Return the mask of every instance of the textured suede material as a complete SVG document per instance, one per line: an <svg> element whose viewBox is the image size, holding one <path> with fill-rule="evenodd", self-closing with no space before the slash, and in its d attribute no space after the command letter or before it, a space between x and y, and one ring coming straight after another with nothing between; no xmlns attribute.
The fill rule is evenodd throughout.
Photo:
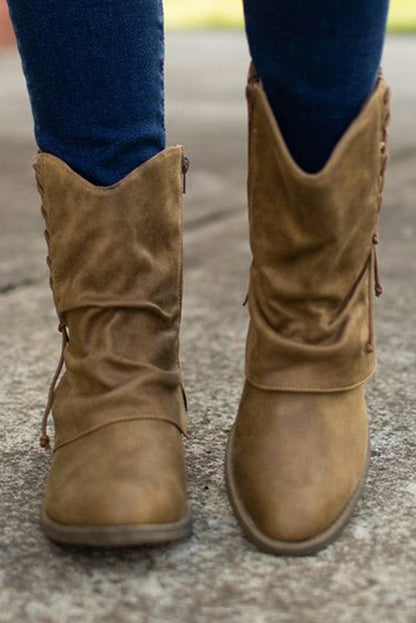
<svg viewBox="0 0 416 623"><path fill-rule="evenodd" d="M375 239L386 161L387 88L382 79L365 107L337 146L325 168L315 176L303 173L292 160L285 146L261 85L252 70L247 91L250 111L249 208L251 246L253 255L249 293L250 322L246 353L246 381L229 451L233 495L246 515L246 525L252 523L263 536L278 542L302 542L321 536L335 524L361 487L368 458L368 429L364 382L374 369L373 290L379 279L372 273L376 268Z"/></svg>
<svg viewBox="0 0 416 623"><path fill-rule="evenodd" d="M58 159L48 154L40 154L35 166L38 184L42 197L48 243L52 288L59 317L65 322L69 330L69 342L65 350L66 371L56 391L53 408L57 447L105 424L124 419L153 418L168 420L185 432L186 418L179 363L179 330L182 291L182 171L183 151L181 147L171 147L145 163L113 187L97 187L84 180Z"/></svg>
<svg viewBox="0 0 416 623"><path fill-rule="evenodd" d="M51 520L71 526L137 526L172 523L183 519L187 513L185 473L181 431L186 431L186 410L179 363L179 335L182 293L182 217L183 149L178 146L166 150L142 165L114 187L102 188L93 186L52 155L40 154L35 165L39 190L42 196L53 294L60 321L67 326L69 338L64 351L66 370L54 394L53 413L56 435L54 457L46 489L45 512Z"/></svg>
<svg viewBox="0 0 416 623"><path fill-rule="evenodd" d="M328 163L320 173L312 175L303 173L290 157L262 87L254 75L250 80L247 91L250 114L250 147L249 208L251 247L253 256L249 294L251 319L247 342L246 375L252 384L269 389L283 389L297 391L331 391L355 386L370 376L375 367L372 339L372 238L376 230L379 204L380 178L383 155L380 148L387 111L385 102L386 86L382 78L368 103L337 146Z"/></svg>

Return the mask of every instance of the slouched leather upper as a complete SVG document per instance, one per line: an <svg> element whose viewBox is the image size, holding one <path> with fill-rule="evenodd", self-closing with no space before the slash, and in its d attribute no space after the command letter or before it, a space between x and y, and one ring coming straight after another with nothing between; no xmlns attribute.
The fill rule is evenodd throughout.
<svg viewBox="0 0 416 623"><path fill-rule="evenodd" d="M325 167L316 174L305 173L295 163L289 153L262 86L252 69L247 90L250 120L249 171L248 192L251 248L253 257L249 291L250 321L246 352L246 378L255 386L271 390L298 391L337 391L360 385L371 375L375 365L373 337L373 290L380 285L374 282L376 263L377 224L386 162L386 132L389 92L384 80L380 76L377 87L359 115L339 142Z"/></svg>
<svg viewBox="0 0 416 623"><path fill-rule="evenodd" d="M66 370L55 393L53 412L55 427L55 449L106 425L123 420L154 419L167 420L186 433L186 409L179 362L179 330L182 294L182 219L183 147L167 148L112 187L95 187L73 171L62 161L49 154L41 153L35 165L38 186L42 196L53 294L59 318L67 328L70 337L64 352Z"/></svg>

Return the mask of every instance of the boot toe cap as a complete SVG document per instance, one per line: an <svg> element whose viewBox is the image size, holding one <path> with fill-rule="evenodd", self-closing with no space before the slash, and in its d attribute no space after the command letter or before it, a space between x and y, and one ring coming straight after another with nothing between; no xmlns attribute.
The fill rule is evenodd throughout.
<svg viewBox="0 0 416 623"><path fill-rule="evenodd" d="M238 417L230 441L227 463L229 490L237 515L249 532L255 532L270 540L287 543L300 543L326 536L345 524L358 498L365 476L368 457L368 436L367 417L362 388L341 394L291 394L268 392L249 387L244 393Z"/></svg>
<svg viewBox="0 0 416 623"><path fill-rule="evenodd" d="M323 490L292 487L290 493L285 495L270 493L266 494L261 490L253 490L249 499L244 495L242 501L245 514L258 531L267 538L278 542L293 543L311 540L323 534L332 527L340 516L350 500L353 492L347 491L343 494L332 496Z"/></svg>
<svg viewBox="0 0 416 623"><path fill-rule="evenodd" d="M58 495L54 494L51 498L46 498L45 510L49 518L60 524L87 526L141 526L174 523L181 520L185 513L186 500L183 492L169 483L156 480L151 481L131 483L122 482L115 480L104 483L99 479L95 481L90 479L86 486L78 486L75 490L71 483L61 489Z"/></svg>
<svg viewBox="0 0 416 623"><path fill-rule="evenodd" d="M61 524L79 526L139 526L174 523L183 519L187 512L186 489L182 445L179 431L169 423L139 420L105 427L68 445L61 448L55 454L46 491L44 510L50 519Z"/></svg>

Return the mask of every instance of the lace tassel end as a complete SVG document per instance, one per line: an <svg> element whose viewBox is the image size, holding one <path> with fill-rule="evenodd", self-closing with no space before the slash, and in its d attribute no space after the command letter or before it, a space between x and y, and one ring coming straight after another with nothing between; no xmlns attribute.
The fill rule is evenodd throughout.
<svg viewBox="0 0 416 623"><path fill-rule="evenodd" d="M42 432L41 436L40 437L40 445L43 449L47 450L50 449L50 440L49 436L46 432Z"/></svg>
<svg viewBox="0 0 416 623"><path fill-rule="evenodd" d="M378 233L374 233L372 241L373 243L374 257L374 273L375 289L375 293L376 297L381 297L384 293L384 287L381 281L380 276L379 264L378 259L377 246L379 242L379 237Z"/></svg>
<svg viewBox="0 0 416 623"><path fill-rule="evenodd" d="M47 426L49 415L51 411L55 393L55 389L61 373L64 363L64 356L66 344L68 343L69 339L65 324L61 319L58 329L62 334L62 344L60 357L58 365L53 377L49 390L47 404L43 413L41 426L40 447L47 449L50 447L50 439L47 433Z"/></svg>

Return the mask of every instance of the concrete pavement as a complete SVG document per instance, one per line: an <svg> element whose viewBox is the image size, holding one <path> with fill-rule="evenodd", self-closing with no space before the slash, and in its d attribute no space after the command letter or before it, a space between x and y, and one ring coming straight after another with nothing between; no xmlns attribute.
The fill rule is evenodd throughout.
<svg viewBox="0 0 416 623"><path fill-rule="evenodd" d="M393 88L394 102L390 166L382 226L381 262L386 294L378 304L379 370L369 389L372 441L372 461L368 485L351 524L338 542L314 557L299 559L276 558L259 552L244 539L230 509L224 488L223 461L225 442L235 413L242 384L242 361L248 312L240 306L246 290L249 256L245 202L245 111L243 92L248 60L245 41L239 33L174 34L168 38L167 80L170 142L184 142L192 161L186 205L186 260L183 341L183 355L193 435L187 446L191 501L195 522L193 538L178 545L123 551L94 552L60 548L46 541L38 527L38 513L48 461L37 446L41 411L59 350L59 338L46 276L44 240L30 165L34 151L27 103L15 53L0 52L0 468L0 623L94 623L206 623L218 620L242 623L416 623L416 542L415 525L416 492L415 385L416 343L415 319L416 185L416 133L413 122L416 100L413 77L416 58L416 38L390 38L384 61L386 75Z"/></svg>

